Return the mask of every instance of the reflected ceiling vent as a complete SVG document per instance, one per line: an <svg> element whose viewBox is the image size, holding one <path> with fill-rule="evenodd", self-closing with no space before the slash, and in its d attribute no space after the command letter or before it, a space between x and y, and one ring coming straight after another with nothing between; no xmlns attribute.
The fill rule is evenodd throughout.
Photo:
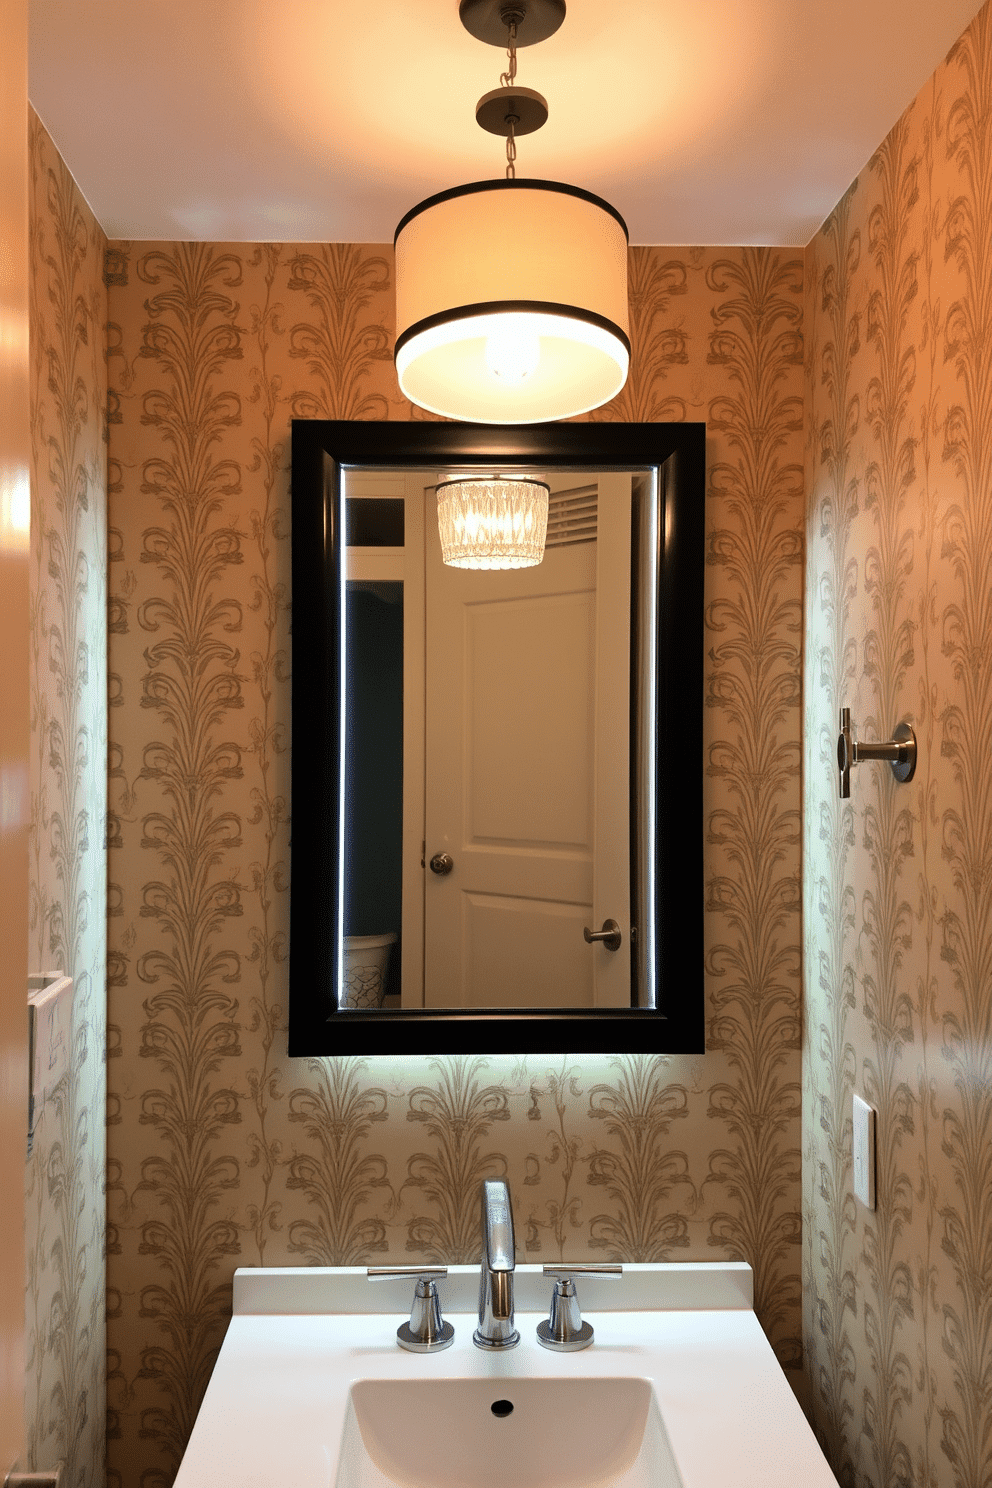
<svg viewBox="0 0 992 1488"><path fill-rule="evenodd" d="M596 483L576 488L554 492L550 496L545 549L597 541L598 488Z"/></svg>

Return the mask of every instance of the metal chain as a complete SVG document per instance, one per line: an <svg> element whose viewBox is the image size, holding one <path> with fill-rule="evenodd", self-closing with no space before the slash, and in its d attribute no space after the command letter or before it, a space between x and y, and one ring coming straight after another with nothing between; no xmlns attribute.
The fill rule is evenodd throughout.
<svg viewBox="0 0 992 1488"><path fill-rule="evenodd" d="M507 160L506 179L515 179L516 146L514 132L514 126L517 121L515 116L510 115L507 119L509 130L506 143L506 156Z"/></svg>
<svg viewBox="0 0 992 1488"><path fill-rule="evenodd" d="M509 60L508 70L500 75L501 86L510 88L515 81L517 70L516 41L517 33L517 19L511 16L507 21L508 27L507 55ZM506 178L510 180L515 179L516 145L515 141L514 127L518 120L514 115L508 115L507 122L509 130L506 145Z"/></svg>
<svg viewBox="0 0 992 1488"><path fill-rule="evenodd" d="M515 81L517 70L516 48L517 22L514 18L508 22L508 37L507 54L509 61L508 70L500 75L500 84L505 87L511 87Z"/></svg>

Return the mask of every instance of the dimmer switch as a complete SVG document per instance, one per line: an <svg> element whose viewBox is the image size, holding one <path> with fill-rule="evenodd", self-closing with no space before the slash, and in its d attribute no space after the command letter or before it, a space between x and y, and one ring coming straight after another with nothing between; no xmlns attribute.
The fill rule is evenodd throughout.
<svg viewBox="0 0 992 1488"><path fill-rule="evenodd" d="M876 1206L876 1188L875 1184L876 1110L855 1094L853 1098L853 1178L855 1195L867 1208L874 1210Z"/></svg>

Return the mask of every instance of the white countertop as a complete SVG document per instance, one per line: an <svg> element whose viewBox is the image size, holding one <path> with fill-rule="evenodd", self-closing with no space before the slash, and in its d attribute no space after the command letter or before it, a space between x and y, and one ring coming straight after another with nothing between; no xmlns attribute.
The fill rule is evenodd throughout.
<svg viewBox="0 0 992 1488"><path fill-rule="evenodd" d="M515 1286L520 1345L504 1352L481 1351L472 1344L479 1268L451 1267L446 1314L455 1325L455 1344L433 1355L408 1353L396 1345L395 1328L406 1319L411 1283L368 1283L362 1268L293 1268L237 1272L235 1310L177 1478L177 1488L334 1488L350 1385L355 1380L490 1379L504 1393L519 1379L635 1376L652 1381L683 1488L837 1488L835 1480L750 1306L751 1273L745 1265L629 1266L620 1282L579 1281L580 1302L597 1333L592 1347L576 1353L555 1353L537 1345L535 1335L551 1285L536 1267L517 1267ZM495 1469L481 1481L499 1485ZM314 1310L334 1302L336 1310Z"/></svg>

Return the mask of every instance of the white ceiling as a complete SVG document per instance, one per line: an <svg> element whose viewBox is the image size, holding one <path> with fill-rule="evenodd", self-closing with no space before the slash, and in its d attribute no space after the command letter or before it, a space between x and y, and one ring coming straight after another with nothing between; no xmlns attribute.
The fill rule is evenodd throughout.
<svg viewBox="0 0 992 1488"><path fill-rule="evenodd" d="M408 208L438 189L503 174L502 141L479 130L473 116L477 98L497 85L505 54L470 37L459 22L455 0L31 0L30 96L110 238L386 242ZM518 81L548 97L551 118L542 133L519 140L518 174L561 179L603 195L626 216L632 243L804 245L978 9L976 0L569 0L567 17L555 37L519 53Z"/></svg>

